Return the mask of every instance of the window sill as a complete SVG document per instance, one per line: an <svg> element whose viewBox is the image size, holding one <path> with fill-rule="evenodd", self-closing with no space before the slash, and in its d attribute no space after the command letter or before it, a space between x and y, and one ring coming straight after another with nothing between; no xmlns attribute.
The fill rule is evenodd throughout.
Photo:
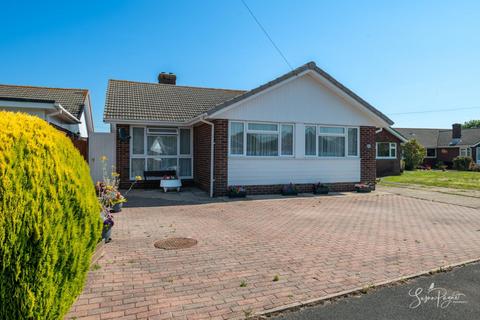
<svg viewBox="0 0 480 320"><path fill-rule="evenodd" d="M397 158L395 157L376 157L377 160L397 160Z"/></svg>

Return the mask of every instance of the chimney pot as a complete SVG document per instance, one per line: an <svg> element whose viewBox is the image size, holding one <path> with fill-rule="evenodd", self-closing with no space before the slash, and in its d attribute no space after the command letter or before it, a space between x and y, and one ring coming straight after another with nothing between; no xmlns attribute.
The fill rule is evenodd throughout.
<svg viewBox="0 0 480 320"><path fill-rule="evenodd" d="M461 133L462 129L461 128L461 124L457 123L453 124L452 125L452 139L460 139L462 134Z"/></svg>
<svg viewBox="0 0 480 320"><path fill-rule="evenodd" d="M176 83L176 76L174 73L170 73L162 72L158 75L158 83L162 84L166 84L175 85Z"/></svg>

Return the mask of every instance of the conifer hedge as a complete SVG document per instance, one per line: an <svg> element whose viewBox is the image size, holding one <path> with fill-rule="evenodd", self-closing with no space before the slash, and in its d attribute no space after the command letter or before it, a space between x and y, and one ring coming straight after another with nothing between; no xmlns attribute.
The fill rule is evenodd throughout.
<svg viewBox="0 0 480 320"><path fill-rule="evenodd" d="M101 229L100 209L87 164L69 139L62 133L39 118L25 114L0 111L0 319L61 319L81 292L89 266L91 256L100 237Z"/></svg>

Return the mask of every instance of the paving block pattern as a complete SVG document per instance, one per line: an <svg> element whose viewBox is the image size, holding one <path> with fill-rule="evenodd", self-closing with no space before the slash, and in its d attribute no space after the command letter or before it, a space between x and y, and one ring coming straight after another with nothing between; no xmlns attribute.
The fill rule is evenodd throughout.
<svg viewBox="0 0 480 320"><path fill-rule="evenodd" d="M98 262L101 268L90 272L84 291L66 318L74 319L242 319L249 314L321 297L455 263L480 257L480 211L470 208L388 194L367 194L350 196L336 196L208 203L207 204L127 208L117 215L112 242L104 247L105 254ZM172 236L198 239L198 244L192 248L180 250L162 250L154 247L154 242Z"/></svg>

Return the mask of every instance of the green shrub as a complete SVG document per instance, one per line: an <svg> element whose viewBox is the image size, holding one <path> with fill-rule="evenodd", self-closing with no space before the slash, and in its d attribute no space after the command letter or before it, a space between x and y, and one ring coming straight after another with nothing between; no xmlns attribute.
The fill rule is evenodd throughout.
<svg viewBox="0 0 480 320"><path fill-rule="evenodd" d="M25 114L0 111L0 319L61 319L82 289L89 266L91 257L101 233L100 209L87 164L68 138L62 133L39 118Z"/></svg>
<svg viewBox="0 0 480 320"><path fill-rule="evenodd" d="M405 143L402 148L403 152L403 155L405 163L405 170L413 170L417 168L423 161L426 155L426 149L421 145L414 139L412 139Z"/></svg>
<svg viewBox="0 0 480 320"><path fill-rule="evenodd" d="M471 157L466 157L458 156L453 159L453 168L456 170L462 171L466 171L470 170L473 160Z"/></svg>

